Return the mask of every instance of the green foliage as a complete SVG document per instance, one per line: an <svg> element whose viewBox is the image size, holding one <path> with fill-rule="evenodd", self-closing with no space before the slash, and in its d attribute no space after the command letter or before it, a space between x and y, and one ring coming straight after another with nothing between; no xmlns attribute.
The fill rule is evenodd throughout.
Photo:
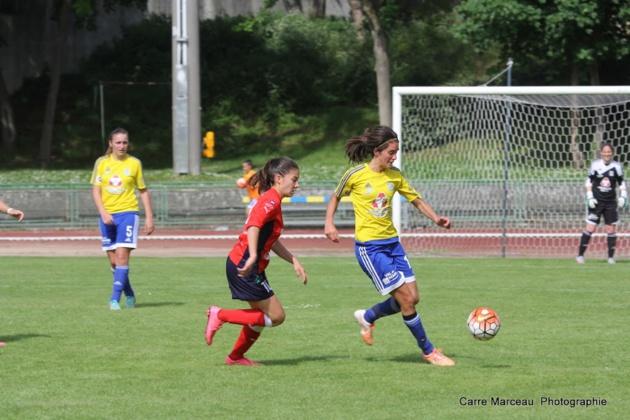
<svg viewBox="0 0 630 420"><path fill-rule="evenodd" d="M389 33L390 41L391 80L393 86L435 86L446 85L457 82L462 83L464 77L471 79L475 78L470 64L475 59L474 52L469 49L466 44L454 36L451 28L454 23L454 14L437 14L426 20L416 20L404 25L394 26ZM463 76L462 72L469 75Z"/></svg>
<svg viewBox="0 0 630 420"><path fill-rule="evenodd" d="M527 0L464 0L457 9L461 20L457 29L459 34L476 48L482 51L498 44L504 57L514 57L516 63L520 63L533 70L547 65L556 67L555 72L564 72L564 82L568 85L570 72L573 66L586 66L597 65L606 60L620 60L630 55L630 34L627 30L627 22L630 15L630 6L627 2L603 0L553 0L549 1ZM532 78L533 83L540 84L540 79Z"/></svg>
<svg viewBox="0 0 630 420"><path fill-rule="evenodd" d="M330 124L332 111L353 118L348 112L338 110L377 108L372 42L369 36L360 41L351 22L343 19L310 19L300 14L262 12L253 17L222 17L200 23L200 51L202 132L215 131L217 138L217 159L241 158L248 155L276 153L286 136L305 150L320 146L316 142L338 137L334 129L326 127L326 137L309 131L313 116L319 115L323 124ZM129 130L134 152L150 168L169 168L172 164L171 21L165 16L152 16L139 24L125 28L121 37L99 47L83 65L79 74L65 76L61 85L54 132L52 168L91 168L92 161L106 149L101 134L100 100L99 89L103 91L105 135L119 125ZM393 29L391 47L394 60L392 76L395 84L448 84L461 77L468 65L461 43L448 35L449 16L440 16L427 23L412 23ZM21 167L37 164L40 130L48 83L46 70L41 77L27 81L13 97L18 134L15 155L4 157L6 166ZM346 122L337 120L337 124L352 126L353 134L365 128L364 120Z"/></svg>
<svg viewBox="0 0 630 420"><path fill-rule="evenodd" d="M364 346L351 313L381 300L354 258L301 258L310 278L307 286L302 286L289 264L275 258L266 273L287 314L284 325L265 329L247 356L266 365L262 367L225 366L224 360L238 337L240 326L225 324L208 348L203 337L208 305L242 309L247 305L231 299L224 275L225 258L132 258L132 281L137 293L137 309L112 312L107 305L112 279L105 256L97 258L2 258L4 318L0 333L3 383L2 414L5 419L42 418L142 418L299 419L418 418L452 419L525 418L624 418L630 408L626 390L630 387L630 328L626 320L629 283L618 279L629 278L629 264L579 266L571 259L410 259L422 279L418 282L421 298L418 310L430 340L457 362L453 368L439 368L421 362L418 347L398 314L377 321L374 346ZM502 326L496 338L486 342L475 341L464 325L469 313L478 306L490 306L501 316ZM534 406L463 406L462 399L534 399ZM559 399L606 399L607 406L540 406L540 397ZM255 402L245 403L251 393L255 388ZM380 385L375 393L374 377Z"/></svg>

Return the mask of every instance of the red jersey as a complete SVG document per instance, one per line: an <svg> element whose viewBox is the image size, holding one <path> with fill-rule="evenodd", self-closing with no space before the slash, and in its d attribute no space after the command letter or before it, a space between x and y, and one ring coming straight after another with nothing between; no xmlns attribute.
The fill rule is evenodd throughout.
<svg viewBox="0 0 630 420"><path fill-rule="evenodd" d="M279 194L275 189L271 188L259 197L257 202L251 210L245 224L244 230L239 236L239 240L229 254L229 258L235 265L239 266L242 260L249 258L248 241L247 232L250 227L257 227L260 229L257 252L258 258L256 264L258 273L262 273L269 264L271 247L279 238L284 225L282 216L281 205L282 200Z"/></svg>

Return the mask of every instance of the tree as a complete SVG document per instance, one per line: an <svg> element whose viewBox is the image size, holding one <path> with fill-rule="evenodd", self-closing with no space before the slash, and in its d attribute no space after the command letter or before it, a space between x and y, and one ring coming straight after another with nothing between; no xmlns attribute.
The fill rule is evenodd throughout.
<svg viewBox="0 0 630 420"><path fill-rule="evenodd" d="M486 50L493 45L498 45L505 58L514 57L516 62L526 63L548 61L554 68L560 68L567 75L572 85L577 85L582 81L588 80L593 85L599 84L599 64L606 60L620 60L630 55L630 3L625 0L464 0L457 10L462 22L458 26L458 32L479 50Z"/></svg>
<svg viewBox="0 0 630 420"><path fill-rule="evenodd" d="M84 25L89 28L95 29L95 20L97 12L92 0L57 0L56 17L59 23L56 41L55 53L51 64L50 81L40 142L40 151L39 155L40 165L44 170L50 165L54 122L57 100L67 45L67 41L72 12L75 11L77 24ZM108 13L117 5L128 7L134 6L144 10L147 0L103 0L103 10Z"/></svg>
<svg viewBox="0 0 630 420"><path fill-rule="evenodd" d="M518 63L520 58L525 62L535 60L547 60L564 71L573 86L587 79L593 86L600 83L599 66L602 61L609 59L620 60L630 55L630 3L622 0L466 0L457 9L462 19L459 28L460 33L479 49L484 49L493 44L499 46L505 56L513 56ZM583 163L578 137L580 120L579 109L575 106L572 110L572 123L570 140L574 167L581 167ZM599 143L602 137L602 126L595 135L595 142Z"/></svg>
<svg viewBox="0 0 630 420"><path fill-rule="evenodd" d="M0 138L1 140L0 149L8 152L12 150L15 142L16 132L13 114L13 110L10 101L8 91L0 68Z"/></svg>
<svg viewBox="0 0 630 420"><path fill-rule="evenodd" d="M381 125L391 126L392 120L392 98L390 74L390 66L387 34L380 18L381 6L385 3L381 0L360 0L364 13L367 17L369 22L368 26L373 40L373 49L375 60L375 70L377 85L377 89L379 113L379 120Z"/></svg>

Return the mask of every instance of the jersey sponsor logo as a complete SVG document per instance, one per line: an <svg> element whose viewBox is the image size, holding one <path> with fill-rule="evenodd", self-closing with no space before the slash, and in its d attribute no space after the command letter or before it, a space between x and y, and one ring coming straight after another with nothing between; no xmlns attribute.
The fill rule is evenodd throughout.
<svg viewBox="0 0 630 420"><path fill-rule="evenodd" d="M385 285L388 285L396 278L397 272L394 270L385 274L384 278L382 280Z"/></svg>
<svg viewBox="0 0 630 420"><path fill-rule="evenodd" d="M108 182L108 186L105 188L107 192L114 195L118 195L122 194L125 190L125 189L126 188L122 187L123 182L121 177L116 174L110 178Z"/></svg>
<svg viewBox="0 0 630 420"><path fill-rule="evenodd" d="M117 175L113 175L110 179L108 184L114 187L120 187L122 184L122 179Z"/></svg>
<svg viewBox="0 0 630 420"><path fill-rule="evenodd" d="M388 212L388 201L387 196L383 193L379 193L376 198L372 202L373 210L368 212L375 217L379 218L387 216Z"/></svg>
<svg viewBox="0 0 630 420"><path fill-rule="evenodd" d="M264 209L267 214L273 210L273 202L269 202L264 204Z"/></svg>
<svg viewBox="0 0 630 420"><path fill-rule="evenodd" d="M388 202L386 195L383 193L379 193L375 200L372 202L372 206L376 208L380 209L386 206Z"/></svg>
<svg viewBox="0 0 630 420"><path fill-rule="evenodd" d="M391 182L387 182L387 187L389 191L393 191L394 189L394 184Z"/></svg>

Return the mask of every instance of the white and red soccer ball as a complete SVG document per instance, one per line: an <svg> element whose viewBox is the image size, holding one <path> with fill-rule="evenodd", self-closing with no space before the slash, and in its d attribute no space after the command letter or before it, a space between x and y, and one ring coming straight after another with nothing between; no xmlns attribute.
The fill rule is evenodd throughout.
<svg viewBox="0 0 630 420"><path fill-rule="evenodd" d="M469 331L475 339L483 341L493 339L499 331L501 325L499 317L495 311L487 307L479 307L470 314L467 321L467 326Z"/></svg>

